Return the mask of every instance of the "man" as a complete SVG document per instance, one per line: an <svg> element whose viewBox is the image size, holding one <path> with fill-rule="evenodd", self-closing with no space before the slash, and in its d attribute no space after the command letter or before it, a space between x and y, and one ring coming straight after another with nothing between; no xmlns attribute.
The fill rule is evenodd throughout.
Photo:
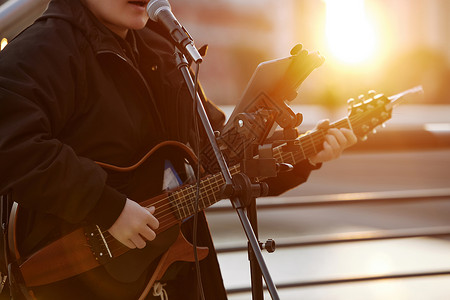
<svg viewBox="0 0 450 300"><path fill-rule="evenodd" d="M144 248L150 241L158 241L155 231L160 224L154 214L155 207L144 208L129 197L123 185L133 181L132 173L116 174L102 168L98 162L124 167L133 165L161 141L174 140L186 144L194 144L193 122L190 96L173 58L173 46L158 25L148 20L145 1L109 0L52 0L43 16L11 42L0 54L0 167L1 171L0 192L9 194L19 205L19 211L16 238L21 257L27 257L59 237L87 224L96 224L128 248ZM39 299L135 299L139 297L152 272L155 262L149 262L144 271L135 274L126 267L135 262L132 257L125 259L119 268L100 267L86 273L44 286L32 287L32 294ZM199 244L209 246L210 254L202 263L201 271L205 297L209 299L222 299L226 298L213 246L202 214L199 226ZM192 264L180 264L171 268L163 279L170 299L197 299L197 292ZM350 130L329 129L323 151L310 159L315 164L335 158L357 139ZM148 194L157 195L162 187L163 162L149 165ZM204 99L204 103L213 127L218 131L223 126L224 116L212 103ZM314 167L306 161L291 176L289 188L304 181ZM188 222L182 226L188 236L192 226Z"/></svg>

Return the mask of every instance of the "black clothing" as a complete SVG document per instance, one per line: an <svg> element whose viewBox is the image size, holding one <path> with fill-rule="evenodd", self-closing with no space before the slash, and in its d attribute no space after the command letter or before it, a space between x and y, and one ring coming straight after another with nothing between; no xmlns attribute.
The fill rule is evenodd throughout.
<svg viewBox="0 0 450 300"><path fill-rule="evenodd" d="M192 144L193 132L190 96L173 58L174 47L160 32L158 25L151 22L142 30L129 32L126 42L104 26L77 0L53 0L42 17L13 40L0 54L0 182L0 193L10 192L14 200L20 204L18 242L23 255L29 255L53 239L85 222L98 224L102 229L108 229L120 215L126 200L126 195L120 192L106 172L94 162L98 161L120 166L131 166L162 140L174 140ZM210 299L225 297L216 259L206 222L202 222L200 241L212 248L212 256L204 265L214 271L207 276L210 282L203 282L206 288L209 284L218 294ZM220 130L225 119L223 115L212 103L205 100L206 109L214 128ZM150 178L155 192L159 191L162 181L159 166L155 166L155 178ZM312 167L303 166L302 178L292 178L293 184L306 180Z"/></svg>
<svg viewBox="0 0 450 300"><path fill-rule="evenodd" d="M93 222L108 230L122 211L126 196L107 184L107 173L93 161L99 161L121 166L128 166L135 163L156 144L163 140L177 140L185 143L189 141L191 118L186 112L192 111L187 90L172 58L173 46L160 35L148 28L137 32L130 31L129 41L136 41L129 48L136 54L131 59L115 35L91 16L90 12L77 1L69 0L52 1L44 15L9 44L0 55L0 94L1 100L0 119L1 169L10 171L1 173L1 192L12 190L12 197L21 207L20 213L19 246L26 256L57 236L84 221ZM161 176L154 176L155 191L161 189ZM219 126L225 117L215 114L220 117L212 121Z"/></svg>

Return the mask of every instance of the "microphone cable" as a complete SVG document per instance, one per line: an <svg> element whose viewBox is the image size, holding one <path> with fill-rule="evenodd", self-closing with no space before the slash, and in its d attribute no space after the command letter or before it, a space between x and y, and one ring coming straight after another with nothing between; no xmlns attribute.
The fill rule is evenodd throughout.
<svg viewBox="0 0 450 300"><path fill-rule="evenodd" d="M193 234L192 239L194 255L196 273L197 277L197 288L200 294L202 300L205 300L202 281L201 274L197 250L197 242L198 220L198 213L200 193L200 182L201 176L200 172L201 170L200 147L201 140L200 135L198 123L197 112L197 102L194 98L193 105L193 116L194 126L196 141L196 155L197 159L196 182L196 190L195 201L194 205L195 209L193 223ZM194 79L194 95L197 95L199 75L200 63L195 63L196 67Z"/></svg>

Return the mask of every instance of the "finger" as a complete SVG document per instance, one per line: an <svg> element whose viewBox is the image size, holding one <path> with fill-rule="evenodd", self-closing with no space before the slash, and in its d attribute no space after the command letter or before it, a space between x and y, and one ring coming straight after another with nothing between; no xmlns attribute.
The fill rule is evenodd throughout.
<svg viewBox="0 0 450 300"><path fill-rule="evenodd" d="M342 130L336 129L330 129L328 132L328 134L330 134L334 136L338 143L338 146L341 148L345 148L347 145L347 140L345 136L341 131Z"/></svg>
<svg viewBox="0 0 450 300"><path fill-rule="evenodd" d="M136 246L131 240L127 239L128 240L119 241L126 246L131 249L135 249L136 247Z"/></svg>
<svg viewBox="0 0 450 300"><path fill-rule="evenodd" d="M142 236L142 237L149 241L151 241L155 239L156 238L156 234L150 227L146 226L138 233Z"/></svg>
<svg viewBox="0 0 450 300"><path fill-rule="evenodd" d="M331 148L331 150L333 153L341 151L340 150L340 146L337 139L335 135L329 134L325 136L325 140L329 145ZM324 145L324 150L325 148L325 143Z"/></svg>
<svg viewBox="0 0 450 300"><path fill-rule="evenodd" d="M339 157L339 149L338 144L334 136L330 136L329 141L325 143L324 144L324 161L329 161Z"/></svg>
<svg viewBox="0 0 450 300"><path fill-rule="evenodd" d="M152 217L151 220L148 221L147 224L150 228L155 229L159 228L159 221L154 217Z"/></svg>
<svg viewBox="0 0 450 300"><path fill-rule="evenodd" d="M155 206L150 206L152 207L146 207L146 208L151 214L155 214L154 213L156 209Z"/></svg>
<svg viewBox="0 0 450 300"><path fill-rule="evenodd" d="M333 152L330 145L325 141L323 144L323 150L322 150L314 156L310 158L310 162L314 163L319 163L324 162L331 159L332 155L332 151Z"/></svg>
<svg viewBox="0 0 450 300"><path fill-rule="evenodd" d="M141 249L145 247L146 245L146 243L144 239L138 234L130 238L131 242L138 248Z"/></svg>
<svg viewBox="0 0 450 300"><path fill-rule="evenodd" d="M146 223L149 227L153 229L157 229L159 227L159 223L158 219L154 216L155 215L149 214L146 219Z"/></svg>
<svg viewBox="0 0 450 300"><path fill-rule="evenodd" d="M323 149L318 155L319 162L323 162L331 160L334 156L334 152L332 147L329 142L325 141L323 145Z"/></svg>
<svg viewBox="0 0 450 300"><path fill-rule="evenodd" d="M319 129L328 130L329 128L330 121L328 119L324 119L324 120L319 121L317 125L316 124L316 129Z"/></svg>
<svg viewBox="0 0 450 300"><path fill-rule="evenodd" d="M355 134L354 134L352 130L345 128L343 128L340 130L347 140L347 147L354 145L357 141L357 138Z"/></svg>

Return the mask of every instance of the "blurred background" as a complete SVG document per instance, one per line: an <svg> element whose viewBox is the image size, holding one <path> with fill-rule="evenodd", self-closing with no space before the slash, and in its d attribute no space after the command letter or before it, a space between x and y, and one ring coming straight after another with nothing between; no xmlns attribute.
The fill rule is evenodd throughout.
<svg viewBox="0 0 450 300"><path fill-rule="evenodd" d="M263 61L288 56L291 49L298 43L311 52L317 51L325 57L325 63L311 74L301 87L299 95L292 103L322 105L330 109L346 104L346 99L374 89L389 95L420 84L424 87L427 96L412 102L423 104L449 104L450 92L447 86L450 74L450 2L446 0L344 0L285 0L281 2L272 0L217 0L213 1L191 0L189 4L181 0L171 0L172 11L194 38L197 46L209 44L209 50L201 69L201 79L210 98L220 105L236 105L256 66ZM4 44L22 28L31 23L44 9L49 0L0 0L2 22L0 29Z"/></svg>
<svg viewBox="0 0 450 300"><path fill-rule="evenodd" d="M219 104L236 104L255 67L262 61L288 56L291 48L299 42L310 51L319 51L327 60L303 83L299 96L292 104L320 104L331 108L344 104L347 98L364 93L371 89L389 94L421 84L426 92L426 97L419 101L424 104L449 104L450 94L448 87L450 73L450 2L445 0L417 0L412 2L407 0L288 0L279 1L261 0L234 1L230 0L204 1L190 1L172 0L171 4L175 13L194 38L198 46L208 43L209 52L202 67L202 81L211 98Z"/></svg>
<svg viewBox="0 0 450 300"><path fill-rule="evenodd" d="M208 52L200 69L200 78L207 95L229 115L239 100L256 66L264 61L288 56L291 49L298 43L311 52L317 51L327 59L301 85L298 95L290 104L294 111L303 113L304 121L300 130L310 130L319 119L329 118L333 121L347 115L347 100L373 89L388 96L418 85L423 85L424 96L410 98L394 111L386 127L346 151L340 159L325 164L311 175L308 182L278 197L258 199L259 233L262 241L273 237L278 245L274 254L264 253L270 271L283 299L450 299L450 0L217 0L171 0L172 11L193 37L198 47L208 44ZM236 215L228 201L224 200L206 210L230 300L251 299L249 270L246 249L246 238ZM0 0L0 36L3 46L45 9L49 0Z"/></svg>

